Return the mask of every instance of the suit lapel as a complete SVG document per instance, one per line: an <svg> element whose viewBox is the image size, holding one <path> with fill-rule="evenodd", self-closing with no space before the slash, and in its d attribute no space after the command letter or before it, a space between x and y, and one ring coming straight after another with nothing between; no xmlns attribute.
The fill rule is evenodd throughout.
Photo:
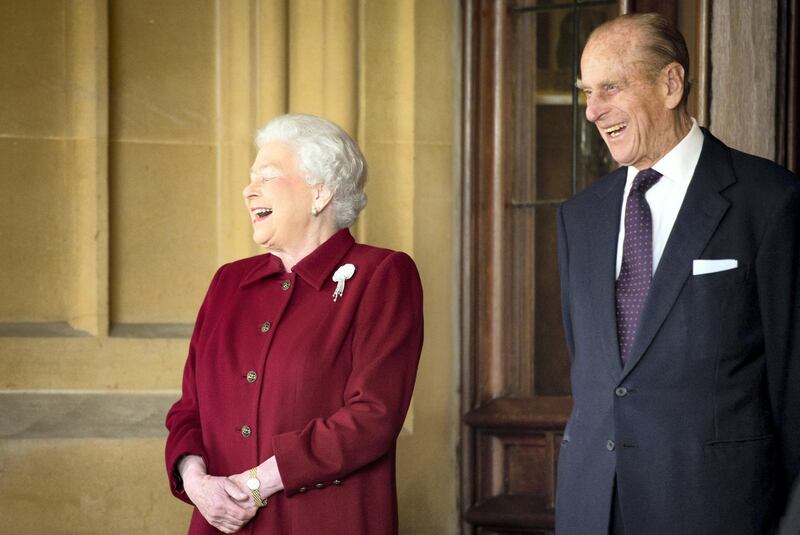
<svg viewBox="0 0 800 535"><path fill-rule="evenodd" d="M588 214L586 235L590 240L591 255L589 259L593 313L598 322L598 330L601 353L606 360L607 367L615 379L619 377L621 366L617 333L615 303L615 287L616 255L620 221L620 215L627 171L625 166L612 173L608 188L598 191L599 200L596 213Z"/></svg>
<svg viewBox="0 0 800 535"><path fill-rule="evenodd" d="M674 305L681 290L691 273L693 260L699 258L731 203L719 193L735 181L728 149L707 131L703 130L705 140L697 167L653 278L651 289L643 308L640 323L635 340L623 371L623 378L634 368L649 346Z"/></svg>

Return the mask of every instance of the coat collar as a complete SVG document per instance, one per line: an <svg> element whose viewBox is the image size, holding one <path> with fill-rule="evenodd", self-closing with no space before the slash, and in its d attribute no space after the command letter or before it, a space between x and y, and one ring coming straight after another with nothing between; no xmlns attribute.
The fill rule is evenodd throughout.
<svg viewBox="0 0 800 535"><path fill-rule="evenodd" d="M347 227L338 231L330 238L301 260L293 267L293 271L301 278L316 290L319 291L347 253L352 247L355 241ZM268 253L263 258L242 280L239 287L244 287L259 280L269 277L278 273L285 273L284 267L280 259L276 256Z"/></svg>
<svg viewBox="0 0 800 535"><path fill-rule="evenodd" d="M593 267L590 272L593 314L599 323L597 332L600 337L601 353L606 357L607 365L613 377L617 377L621 369L617 331L615 305L615 276L616 252L621 216L620 211L626 179L626 168L622 167L613 172L604 180L593 186L594 193L600 198L592 206L592 212L588 216L592 230L592 238L590 242L590 256Z"/></svg>

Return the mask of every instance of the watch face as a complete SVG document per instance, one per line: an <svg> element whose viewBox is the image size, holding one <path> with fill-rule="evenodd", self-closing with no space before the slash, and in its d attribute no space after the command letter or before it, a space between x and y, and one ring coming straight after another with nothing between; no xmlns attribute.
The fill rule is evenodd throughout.
<svg viewBox="0 0 800 535"><path fill-rule="evenodd" d="M260 481L255 478L251 478L247 480L247 485L249 489L254 490L258 490L260 486Z"/></svg>

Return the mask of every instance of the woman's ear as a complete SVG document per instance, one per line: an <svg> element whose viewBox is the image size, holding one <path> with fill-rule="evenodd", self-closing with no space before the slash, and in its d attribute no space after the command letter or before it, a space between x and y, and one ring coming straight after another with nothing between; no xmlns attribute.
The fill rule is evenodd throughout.
<svg viewBox="0 0 800 535"><path fill-rule="evenodd" d="M312 214L316 215L322 212L331 201L333 196L331 190L324 184L318 184L313 186L312 195Z"/></svg>

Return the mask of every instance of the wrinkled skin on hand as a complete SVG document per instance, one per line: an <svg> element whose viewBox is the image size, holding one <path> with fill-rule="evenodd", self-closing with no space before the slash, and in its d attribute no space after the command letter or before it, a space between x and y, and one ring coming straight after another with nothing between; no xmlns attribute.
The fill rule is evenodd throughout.
<svg viewBox="0 0 800 535"><path fill-rule="evenodd" d="M279 473L275 456L272 456L261 464L256 467L257 476L261 484L259 492L264 501L277 492L282 491L284 487ZM255 504L254 500L246 483L250 477L249 470L238 474L231 475L228 479L236 484L242 490L250 495L250 503Z"/></svg>
<svg viewBox="0 0 800 535"><path fill-rule="evenodd" d="M246 486L246 479L242 482L244 489L228 478L207 475L205 465L200 457L194 456L188 456L179 464L179 471L183 479L185 492L195 506L205 519L213 526L224 533L236 533L248 522L253 518L257 511L253 498Z"/></svg>

